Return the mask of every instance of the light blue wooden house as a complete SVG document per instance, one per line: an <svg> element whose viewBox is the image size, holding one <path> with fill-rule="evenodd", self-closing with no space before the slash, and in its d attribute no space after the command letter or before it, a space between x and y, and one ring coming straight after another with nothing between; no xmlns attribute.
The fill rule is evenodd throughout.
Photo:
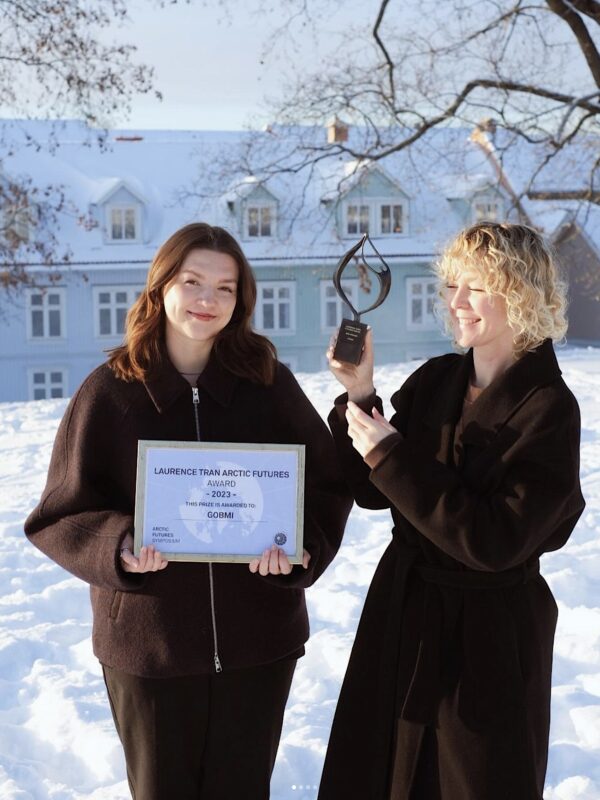
<svg viewBox="0 0 600 800"><path fill-rule="evenodd" d="M330 281L339 257L367 231L392 270L392 290L385 304L365 318L374 328L378 364L421 358L450 349L435 315L437 291L430 267L442 245L460 228L479 218L502 218L510 205L484 154L463 135L450 134L460 143L461 159L454 166L445 160L445 172L424 154L418 170L404 153L386 159L385 167L341 161L318 172L307 188L303 176L282 176L264 184L258 175L247 177L226 186L202 186L203 164L212 163L241 143L247 134L227 132L118 131L111 133L106 150L84 145L89 133L81 123L71 122L63 126L58 147L51 153L22 145L1 160L5 174L29 175L37 185L60 185L66 198L65 209L56 226L55 236L71 250L70 265L28 265L37 285L0 302L0 401L18 401L70 396L90 370L103 361L105 351L121 342L127 310L143 285L149 263L160 244L179 227L197 219L224 226L239 239L255 271L259 289L254 326L274 341L281 359L295 371L317 371L325 368L325 350L343 315L344 308ZM351 266L344 274L344 287L354 306L369 307L378 288L374 280L370 293L363 291L357 270ZM339 124L314 134L331 140L347 133ZM47 135L44 123L35 123L38 141Z"/></svg>

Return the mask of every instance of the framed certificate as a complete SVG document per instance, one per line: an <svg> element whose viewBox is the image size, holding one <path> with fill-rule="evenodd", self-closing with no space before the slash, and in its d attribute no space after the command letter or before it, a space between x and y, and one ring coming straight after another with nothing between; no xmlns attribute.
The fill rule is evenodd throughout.
<svg viewBox="0 0 600 800"><path fill-rule="evenodd" d="M142 545L154 545L167 560L248 563L275 544L283 550L291 563L302 563L303 549L304 479L305 447L301 445L163 441L139 440L138 451L134 537L134 552L138 556Z"/></svg>

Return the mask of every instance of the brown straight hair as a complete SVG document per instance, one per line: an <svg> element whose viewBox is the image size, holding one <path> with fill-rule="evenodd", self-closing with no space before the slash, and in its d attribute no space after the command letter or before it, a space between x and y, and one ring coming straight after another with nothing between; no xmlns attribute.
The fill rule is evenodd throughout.
<svg viewBox="0 0 600 800"><path fill-rule="evenodd" d="M263 385L271 385L274 378L276 359L276 348L270 341L252 330L251 321L256 301L256 282L251 268L237 241L223 228L202 223L192 223L178 230L160 247L151 264L144 289L127 314L124 344L109 351L108 365L118 377L127 381L150 379L165 359L165 315L163 297L165 287L175 276L189 252L195 249L210 250L232 256L238 267L237 302L230 321L218 335L213 346L213 353L228 370L237 375Z"/></svg>

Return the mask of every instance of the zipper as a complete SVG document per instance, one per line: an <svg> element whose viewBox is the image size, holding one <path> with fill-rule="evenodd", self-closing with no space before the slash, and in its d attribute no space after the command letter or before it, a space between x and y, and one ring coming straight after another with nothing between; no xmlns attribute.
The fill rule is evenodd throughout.
<svg viewBox="0 0 600 800"><path fill-rule="evenodd" d="M197 441L201 441L198 410L200 400L199 399L199 389L196 387L192 387L192 392L194 408L195 418L196 431Z"/></svg>
<svg viewBox="0 0 600 800"><path fill-rule="evenodd" d="M222 667L218 652L218 646L215 609L214 594L214 586L213 565L210 561L208 565L209 571L210 594L211 602L211 610L213 631L214 647L214 659L215 671L218 673L222 672Z"/></svg>
<svg viewBox="0 0 600 800"><path fill-rule="evenodd" d="M214 584L213 565L210 561L208 564L209 575L210 597L211 613L213 636L214 653L213 657L216 674L222 672L222 667L218 651L218 642L214 594ZM200 401L199 394L199 389L196 387L192 387L192 395L194 411L197 441L201 441L199 419L199 405Z"/></svg>

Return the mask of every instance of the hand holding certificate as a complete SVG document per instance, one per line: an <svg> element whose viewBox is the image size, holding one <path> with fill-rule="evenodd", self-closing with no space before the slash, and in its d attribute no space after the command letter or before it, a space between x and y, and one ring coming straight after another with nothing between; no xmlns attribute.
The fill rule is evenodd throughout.
<svg viewBox="0 0 600 800"><path fill-rule="evenodd" d="M290 563L303 563L302 539L304 482L304 445L299 445L140 441L138 453L134 550L136 557L143 546L154 546L167 560L241 562L251 563L274 545L282 550Z"/></svg>

